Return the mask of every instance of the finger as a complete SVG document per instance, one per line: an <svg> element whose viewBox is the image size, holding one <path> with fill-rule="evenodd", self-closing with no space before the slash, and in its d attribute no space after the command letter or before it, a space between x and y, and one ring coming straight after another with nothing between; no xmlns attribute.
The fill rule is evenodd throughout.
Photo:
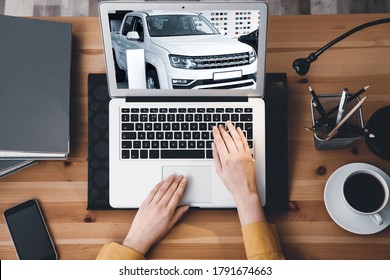
<svg viewBox="0 0 390 280"><path fill-rule="evenodd" d="M170 202L172 198L175 194L183 178L183 176L179 176L175 178L175 179L171 184L164 195L161 199L160 203L162 203L162 205L167 206ZM177 206L176 204L175 209Z"/></svg>
<svg viewBox="0 0 390 280"><path fill-rule="evenodd" d="M172 194L170 198L167 202L167 207L172 209L176 209L180 202L184 194L187 184L187 180L185 177L181 176L180 175L180 180L177 185L177 187L173 193Z"/></svg>
<svg viewBox="0 0 390 280"><path fill-rule="evenodd" d="M236 129L231 122L232 121L228 121L227 120L226 125L229 131L230 135L234 142L236 147L239 151L244 150L244 147L243 142L241 137L238 133Z"/></svg>
<svg viewBox="0 0 390 280"><path fill-rule="evenodd" d="M169 176L158 190L153 199L151 202L156 203L158 203L162 198L165 194L171 185L174 181L175 179L175 175L170 175L172 176Z"/></svg>
<svg viewBox="0 0 390 280"><path fill-rule="evenodd" d="M213 141L212 146L212 153L216 170L219 175L222 171L222 165L221 161L216 144Z"/></svg>
<svg viewBox="0 0 390 280"><path fill-rule="evenodd" d="M229 153L224 140L223 139L221 135L221 133L217 126L214 126L213 129L214 142L218 151L218 153L220 156L221 157L226 157L228 154Z"/></svg>
<svg viewBox="0 0 390 280"><path fill-rule="evenodd" d="M233 152L237 151L237 148L232 138L229 134L225 129L223 125L220 125L219 127L220 133L224 141L226 146L229 153L233 153Z"/></svg>
<svg viewBox="0 0 390 280"><path fill-rule="evenodd" d="M164 181L160 181L150 192L144 201L143 204L147 205L150 204L150 203L153 199L158 191L162 185L163 185Z"/></svg>
<svg viewBox="0 0 390 280"><path fill-rule="evenodd" d="M182 206L176 209L169 226L170 229L173 228L173 227L183 216L189 209L190 208L187 204L186 206Z"/></svg>
<svg viewBox="0 0 390 280"><path fill-rule="evenodd" d="M250 150L247 139L246 139L245 135L240 127L238 127L237 130L238 133L241 138L243 145L245 151L249 152Z"/></svg>

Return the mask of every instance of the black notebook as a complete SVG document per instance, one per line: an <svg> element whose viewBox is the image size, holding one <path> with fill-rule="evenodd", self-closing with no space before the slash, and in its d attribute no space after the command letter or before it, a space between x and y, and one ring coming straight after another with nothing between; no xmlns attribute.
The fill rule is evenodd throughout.
<svg viewBox="0 0 390 280"><path fill-rule="evenodd" d="M266 106L266 187L266 209L281 210L288 209L288 166L287 133L287 76L283 73L273 73L266 76L265 102ZM113 209L109 204L108 192L109 184L109 177L108 128L109 124L108 117L108 104L110 100L107 85L106 74L90 74L88 78L88 203L87 208L90 210L100 210Z"/></svg>
<svg viewBox="0 0 390 280"><path fill-rule="evenodd" d="M69 152L69 112L72 28L71 24L42 20L31 19L0 15L0 22L1 37L0 50L0 159L41 159L52 158L65 159Z"/></svg>

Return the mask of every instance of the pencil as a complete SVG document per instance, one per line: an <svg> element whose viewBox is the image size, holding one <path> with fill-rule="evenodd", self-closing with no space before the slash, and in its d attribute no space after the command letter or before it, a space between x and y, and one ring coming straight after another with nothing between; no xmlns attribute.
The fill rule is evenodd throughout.
<svg viewBox="0 0 390 280"><path fill-rule="evenodd" d="M326 113L317 95L313 89L309 84L308 86L309 90L312 96L314 103L315 101L315 105L314 107L318 112L321 116L321 118L329 119L328 118L326 115Z"/></svg>
<svg viewBox="0 0 390 280"><path fill-rule="evenodd" d="M338 110L338 106L337 106L333 108L325 114L326 116L326 118L324 117L319 118L317 122L318 124L322 124L328 120L327 118L332 114L336 112ZM354 99L355 99L367 90L370 86L368 85L364 87L357 92L353 94L348 97L347 102L348 103Z"/></svg>
<svg viewBox="0 0 390 280"><path fill-rule="evenodd" d="M368 85L364 87L354 94L349 96L347 100L347 103L353 100L354 99L355 99L367 90L370 86Z"/></svg>
<svg viewBox="0 0 390 280"><path fill-rule="evenodd" d="M327 134L321 131L317 130L313 128L308 127L304 127L306 131L312 132L314 134L318 136L323 139L325 139L329 136Z"/></svg>
<svg viewBox="0 0 390 280"><path fill-rule="evenodd" d="M335 127L328 135L329 136L325 139L328 140L329 140L337 134L338 130L350 117L365 101L367 97L366 95L365 97L360 100L351 110Z"/></svg>

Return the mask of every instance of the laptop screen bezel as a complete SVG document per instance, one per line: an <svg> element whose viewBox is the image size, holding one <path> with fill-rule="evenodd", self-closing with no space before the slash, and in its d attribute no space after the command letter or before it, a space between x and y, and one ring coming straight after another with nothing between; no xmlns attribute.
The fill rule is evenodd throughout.
<svg viewBox="0 0 390 280"><path fill-rule="evenodd" d="M263 97L264 93L266 55L266 39L267 31L268 9L266 3L257 1L233 2L223 2L219 1L209 2L197 2L139 1L120 1L116 2L101 2L99 5L99 13L103 43L104 56L106 66L109 94L112 98L119 97L154 97L159 96L184 97L234 97L238 96L249 97ZM259 23L259 41L257 65L257 80L255 89L239 89L233 90L211 89L198 90L190 89L123 89L117 88L117 83L115 77L115 70L112 51L111 32L109 22L109 13L120 10L160 10L197 12L219 10L231 10L236 11L255 10L260 12Z"/></svg>

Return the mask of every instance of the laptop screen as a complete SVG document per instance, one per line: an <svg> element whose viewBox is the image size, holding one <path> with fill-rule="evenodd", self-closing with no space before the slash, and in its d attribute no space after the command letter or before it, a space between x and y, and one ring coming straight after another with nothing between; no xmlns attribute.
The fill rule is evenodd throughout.
<svg viewBox="0 0 390 280"><path fill-rule="evenodd" d="M262 96L264 86L267 8L265 4L260 2L192 2L188 3L178 2L148 2L106 2L100 4L100 16L109 85L111 96L138 96L154 94L171 95L227 95Z"/></svg>

